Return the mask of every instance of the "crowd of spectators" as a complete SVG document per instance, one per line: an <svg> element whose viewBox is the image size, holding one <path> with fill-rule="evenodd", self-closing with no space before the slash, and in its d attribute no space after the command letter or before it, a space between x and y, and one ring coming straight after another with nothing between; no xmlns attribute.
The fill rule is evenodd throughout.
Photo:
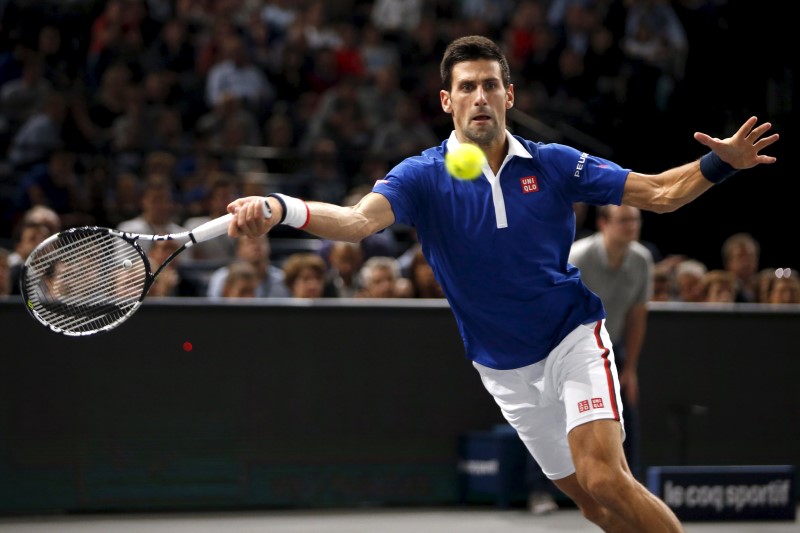
<svg viewBox="0 0 800 533"><path fill-rule="evenodd" d="M309 199L351 205L398 161L446 138L452 128L450 116L442 112L438 101L440 57L450 39L473 32L500 42L509 59L516 90L516 112L578 134L572 139L601 139L610 146L624 145L625 134L675 107L692 64L691 36L724 25L726 0L433 0L96 0L44 1L8 0L0 3L0 147L7 155L0 167L0 277L15 270L31 244L62 227L90 224L158 234L190 229L221 214L232 197L278 191ZM311 239L282 227L262 243L233 243L223 238L197 247L153 286L152 294L230 296L442 297L409 228L396 227L354 246L309 241L299 250L276 246L279 239ZM686 299L687 276L699 277L703 295L720 292L727 278L700 265L671 258L656 271L665 288L658 299ZM796 275L789 269L770 269L773 275L738 274L733 298L739 301L779 301L767 293L796 294ZM57 226L35 219L41 205L57 215ZM146 251L159 257L170 252L166 243ZM14 291L14 284L0 279L0 292Z"/></svg>

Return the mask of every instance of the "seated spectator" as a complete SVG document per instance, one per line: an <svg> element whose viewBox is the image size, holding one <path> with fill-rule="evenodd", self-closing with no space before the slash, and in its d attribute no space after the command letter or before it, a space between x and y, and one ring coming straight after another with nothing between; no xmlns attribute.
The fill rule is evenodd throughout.
<svg viewBox="0 0 800 533"><path fill-rule="evenodd" d="M413 297L413 288L409 279L401 277L399 261L391 257L373 256L365 262L360 271L362 289L357 293L356 298L402 298Z"/></svg>
<svg viewBox="0 0 800 533"><path fill-rule="evenodd" d="M705 296L703 302L714 303L733 303L735 299L737 280L735 275L731 272L719 269L707 272L702 279L702 284Z"/></svg>
<svg viewBox="0 0 800 533"><path fill-rule="evenodd" d="M434 275L433 270L425 258L421 249L417 249L410 266L410 279L413 289L413 296L417 298L444 298L443 290Z"/></svg>
<svg viewBox="0 0 800 533"><path fill-rule="evenodd" d="M212 220L227 214L227 205L237 197L237 191L232 177L219 173L213 180L207 190L203 203L203 209L206 214L185 219L183 226L190 230ZM208 260L231 261L235 256L235 240L221 237L204 242L202 246L193 246L188 255L193 260Z"/></svg>
<svg viewBox="0 0 800 533"><path fill-rule="evenodd" d="M774 277L767 302L771 304L796 304L800 303L800 283L797 272L789 268L780 268L774 270Z"/></svg>
<svg viewBox="0 0 800 533"><path fill-rule="evenodd" d="M87 214L88 203L85 192L83 179L76 171L77 156L74 152L63 149L58 149L51 154L47 163L35 166L29 172L25 174L18 186L16 202L17 211L25 211L36 205L46 205L59 214L64 224L68 226L86 225L93 222Z"/></svg>
<svg viewBox="0 0 800 533"><path fill-rule="evenodd" d="M222 293L222 297L227 298L252 298L256 297L260 279L258 273L255 268L251 263L244 261L235 261L229 265L228 270L223 286Z"/></svg>
<svg viewBox="0 0 800 533"><path fill-rule="evenodd" d="M14 247L13 253L8 257L9 269L9 274L11 286L10 294L21 294L19 283L24 263L32 251L51 234L50 230L48 226L39 222L27 221L23 220L15 229L13 237Z"/></svg>
<svg viewBox="0 0 800 533"><path fill-rule="evenodd" d="M38 111L52 89L52 83L43 76L44 66L42 58L37 55L29 55L24 59L22 76L5 84L0 87L0 108L5 116L15 124L21 124L30 118L34 113Z"/></svg>
<svg viewBox="0 0 800 533"><path fill-rule="evenodd" d="M8 153L9 162L13 165L16 170L25 170L37 163L45 162L51 154L61 143L61 130L66 116L67 108L66 100L63 94L56 92L51 92L44 100L38 111L28 118L21 126L14 137Z"/></svg>
<svg viewBox="0 0 800 533"><path fill-rule="evenodd" d="M164 268L151 286L148 292L148 297L185 296L200 296L197 287L191 282L181 276L179 269L181 258L179 254ZM180 247L181 242L172 240L162 240L153 242L147 254L152 270L156 271L172 253Z"/></svg>
<svg viewBox="0 0 800 533"><path fill-rule="evenodd" d="M329 284L333 286L336 296L348 298L353 297L358 293L360 289L358 272L363 264L364 256L361 246L357 243L350 243L342 241L336 241L332 243L328 256L328 261L330 265L329 280Z"/></svg>
<svg viewBox="0 0 800 533"><path fill-rule="evenodd" d="M736 302L755 302L757 298L757 273L759 268L760 246L757 240L748 233L738 233L731 236L723 242L722 251L723 265L724 269L734 274L737 282L735 296Z"/></svg>
<svg viewBox="0 0 800 533"><path fill-rule="evenodd" d="M327 267L323 259L315 253L301 252L293 254L287 258L283 265L286 286L289 288L292 297L299 298L323 298L327 271Z"/></svg>
<svg viewBox="0 0 800 533"><path fill-rule="evenodd" d="M245 237L238 237L236 244L236 258L249 263L254 266L259 278L259 283L256 292L256 297L291 297L290 293L284 282L284 271L270 263L270 246L268 236L263 235L255 238ZM207 292L207 296L211 298L218 298L223 296L223 286L229 270L229 266L224 266L214 271L209 280Z"/></svg>
<svg viewBox="0 0 800 533"><path fill-rule="evenodd" d="M177 215L176 205L174 201L172 182L164 175L156 174L150 176L145 186L141 199L141 212L137 217L123 221L116 227L121 231L143 234L162 235L187 231L184 227L177 224L174 219ZM139 244L146 253L153 244L149 241L143 241Z"/></svg>
<svg viewBox="0 0 800 533"><path fill-rule="evenodd" d="M675 279L677 287L677 300L684 302L703 302L705 297L702 284L703 276L707 273L707 269L705 265L698 260L688 259L678 264L675 268Z"/></svg>
<svg viewBox="0 0 800 533"><path fill-rule="evenodd" d="M11 280L9 262L10 251L4 248L0 248L0 296L7 296L11 294Z"/></svg>
<svg viewBox="0 0 800 533"><path fill-rule="evenodd" d="M655 265L653 273L653 293L649 301L659 301L664 302L673 300L673 279L671 269L659 265Z"/></svg>

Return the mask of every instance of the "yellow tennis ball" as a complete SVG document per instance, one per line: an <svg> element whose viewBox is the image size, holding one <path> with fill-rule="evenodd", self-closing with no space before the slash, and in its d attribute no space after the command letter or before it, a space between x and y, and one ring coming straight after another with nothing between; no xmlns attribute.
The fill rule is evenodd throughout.
<svg viewBox="0 0 800 533"><path fill-rule="evenodd" d="M445 155L445 166L449 173L455 178L463 180L473 180L482 175L482 166L486 160L484 152L478 146L471 144L463 143L453 150L449 150Z"/></svg>

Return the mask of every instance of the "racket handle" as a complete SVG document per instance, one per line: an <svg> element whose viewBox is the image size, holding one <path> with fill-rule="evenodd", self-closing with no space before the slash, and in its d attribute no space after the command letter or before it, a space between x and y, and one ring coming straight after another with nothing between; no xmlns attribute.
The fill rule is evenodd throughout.
<svg viewBox="0 0 800 533"><path fill-rule="evenodd" d="M190 232L190 237L193 243L200 243L217 237L226 234L230 222L234 215L230 214L226 214L199 226ZM271 218L272 214L271 210L266 201L263 201L262 208L265 218Z"/></svg>
<svg viewBox="0 0 800 533"><path fill-rule="evenodd" d="M198 243L203 242L225 234L227 233L227 229L233 217L233 214L227 214L202 224L190 232L190 237L193 243Z"/></svg>

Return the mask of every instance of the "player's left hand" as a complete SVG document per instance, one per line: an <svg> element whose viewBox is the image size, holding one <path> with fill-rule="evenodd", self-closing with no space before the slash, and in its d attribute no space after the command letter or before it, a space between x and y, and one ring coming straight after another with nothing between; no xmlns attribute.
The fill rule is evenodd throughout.
<svg viewBox="0 0 800 533"><path fill-rule="evenodd" d="M768 121L756 127L757 117L753 116L746 121L733 136L725 139L713 138L704 133L698 132L694 133L694 138L699 142L714 151L722 160L738 170L751 168L759 164L771 164L776 162L776 157L758 154L760 151L776 142L780 138L777 133L761 138L773 126Z"/></svg>

